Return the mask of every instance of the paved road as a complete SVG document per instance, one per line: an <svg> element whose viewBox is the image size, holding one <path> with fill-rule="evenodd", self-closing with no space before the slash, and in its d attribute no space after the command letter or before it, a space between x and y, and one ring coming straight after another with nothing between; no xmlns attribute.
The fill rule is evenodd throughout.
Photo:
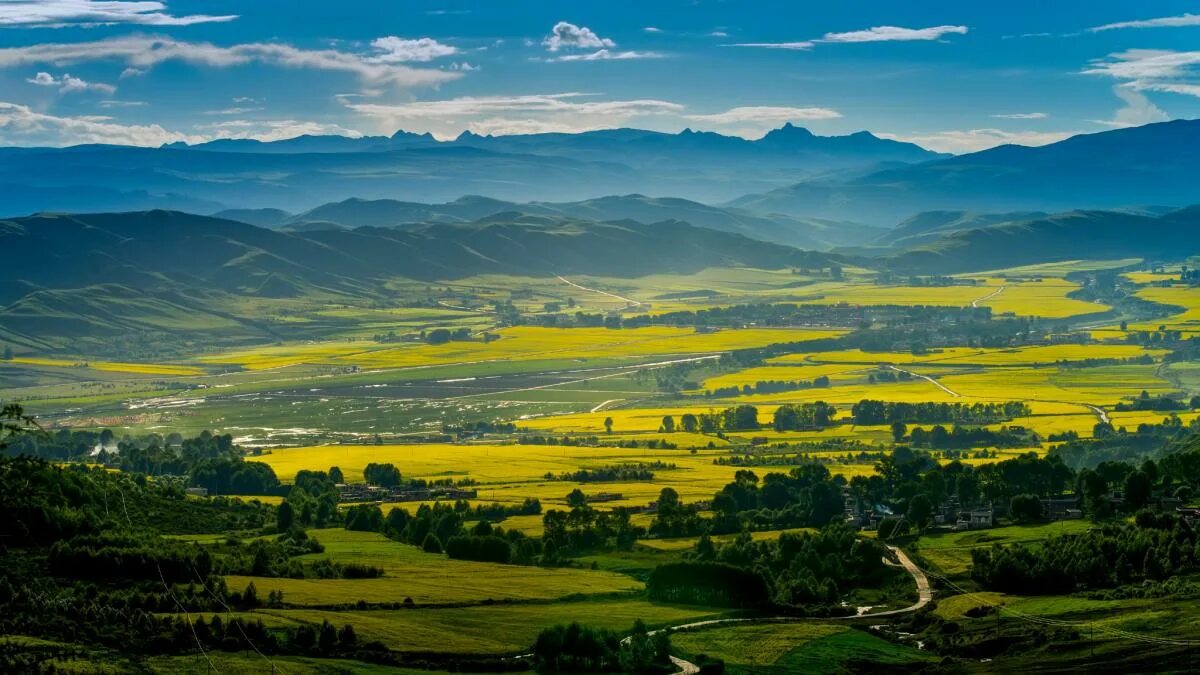
<svg viewBox="0 0 1200 675"><path fill-rule="evenodd" d="M642 306L641 302L626 297L596 289L589 288L578 284L567 279L560 275L556 276L560 281L578 289L607 296L624 301L635 306Z"/></svg>
<svg viewBox="0 0 1200 675"><path fill-rule="evenodd" d="M918 592L918 599L914 604L904 608L847 616L818 618L785 616L773 617L715 619L678 625L650 632L651 636L663 630L675 631L743 623L775 623L817 620L827 621L891 617L917 611L932 601L932 589L927 576L899 547L888 545L887 548L896 556L899 563L914 579ZM699 672L699 668L694 664L673 656L671 660L680 670L674 675L693 675Z"/></svg>
<svg viewBox="0 0 1200 675"><path fill-rule="evenodd" d="M953 397L961 397L961 395L945 386L935 379L929 376L923 375L910 371L899 368L895 366L888 366L888 368L894 371L904 373L922 379L926 380Z"/></svg>
<svg viewBox="0 0 1200 675"><path fill-rule="evenodd" d="M1093 411L1102 423L1107 424L1111 424L1111 419L1106 411L1099 407L1091 404L1082 404L1086 407Z"/></svg>
<svg viewBox="0 0 1200 675"><path fill-rule="evenodd" d="M998 289L991 293L978 299L972 300L971 306L977 308L979 305L979 303L993 298L997 296L1003 292L1006 288L1006 286L1002 286L998 288Z"/></svg>

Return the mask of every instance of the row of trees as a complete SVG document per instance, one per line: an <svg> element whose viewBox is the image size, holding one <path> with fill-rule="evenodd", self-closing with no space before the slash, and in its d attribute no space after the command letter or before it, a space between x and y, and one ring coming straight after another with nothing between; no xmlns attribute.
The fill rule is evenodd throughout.
<svg viewBox="0 0 1200 675"><path fill-rule="evenodd" d="M976 403L972 404L925 402L892 402L864 399L853 405L851 413L854 425L878 425L899 423L914 424L953 423L976 424L987 424L1030 415L1031 410L1027 403L1013 401L998 403Z"/></svg>

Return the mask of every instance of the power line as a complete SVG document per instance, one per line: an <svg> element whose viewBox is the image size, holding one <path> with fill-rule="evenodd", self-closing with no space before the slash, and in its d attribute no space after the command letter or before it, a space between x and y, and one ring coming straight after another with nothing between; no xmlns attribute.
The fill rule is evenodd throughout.
<svg viewBox="0 0 1200 675"><path fill-rule="evenodd" d="M1190 640L1180 640L1137 634L1103 625L1093 621L1075 622L1027 614L992 601L961 587L942 575L930 574L961 594L971 598L986 606L996 609L998 614L1006 612L1012 617L1029 623L1059 627L1080 628L1088 628L1094 632L1097 628L1101 631L1130 640L1153 644L1190 647L1200 645L1200 641Z"/></svg>
<svg viewBox="0 0 1200 675"><path fill-rule="evenodd" d="M154 566L158 569L158 577L162 582L162 586L175 604L184 614L184 618L187 622L187 627L192 629L192 638L196 641L196 645L200 651L200 655L204 656L204 661L209 662L209 669L215 673L220 673L208 652L204 651L204 646L200 641L200 635L196 631L196 626L192 621L192 616L183 605L167 583L167 577L162 572L162 567L155 558ZM125 490L121 490L120 483L116 487L116 494L121 495L121 508L125 513L125 522L133 531L133 520L130 516L130 507L126 506L125 499Z"/></svg>

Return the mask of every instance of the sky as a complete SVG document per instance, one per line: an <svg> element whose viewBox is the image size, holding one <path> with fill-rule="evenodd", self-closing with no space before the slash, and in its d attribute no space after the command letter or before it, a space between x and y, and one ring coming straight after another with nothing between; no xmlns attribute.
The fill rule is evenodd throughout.
<svg viewBox="0 0 1200 675"><path fill-rule="evenodd" d="M282 139L302 134L389 135L399 129L451 139L466 129L479 134L566 132L629 126L675 133L687 128L755 138L789 121L825 136L867 131L945 152L966 153L1005 143L1040 145L1083 133L1200 115L1200 2L1102 0L910 2L859 0L853 2L662 0L647 1L449 0L0 0L0 145L39 146L110 143L151 146L225 138Z"/></svg>

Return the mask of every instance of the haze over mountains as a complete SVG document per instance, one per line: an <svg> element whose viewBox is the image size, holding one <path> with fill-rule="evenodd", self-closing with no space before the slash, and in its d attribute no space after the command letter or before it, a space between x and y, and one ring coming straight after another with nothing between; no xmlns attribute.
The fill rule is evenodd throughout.
<svg viewBox="0 0 1200 675"><path fill-rule="evenodd" d="M811 250L823 250L866 243L887 230L853 223L810 219L780 214L759 215L738 209L717 207L679 198L657 198L634 194L604 197L576 202L511 202L473 195L437 205L393 200L366 200L355 198L325 204L298 214L292 214L276 209L249 210L235 209L218 212L216 216L294 232L369 226L378 227L399 227L425 223L463 223L508 212L599 221L634 220L645 224L675 219L695 225Z"/></svg>
<svg viewBox="0 0 1200 675"><path fill-rule="evenodd" d="M0 149L0 196L7 216L42 211L89 212L167 208L207 214L228 209L285 209L292 213L347 199L385 199L440 206L429 213L437 221L456 209L445 205L470 194L507 202L587 202L614 195L645 195L733 207L737 218L792 216L810 222L852 222L888 228L918 213L934 210L1059 212L1079 208L1107 209L1151 205L1183 206L1200 200L1191 172L1200 160L1200 120L1176 121L1078 136L1042 147L1003 146L954 158L863 132L834 138L817 136L789 124L754 141L707 132L665 133L623 129L567 134L484 136L467 133L442 143L430 136L398 132L390 137L305 136L282 141L223 140L192 146L177 144L156 148L109 146ZM819 236L809 240L799 235L789 242L799 246L855 243L858 237ZM750 235L776 227L759 224L742 225ZM486 206L466 217L490 215Z"/></svg>
<svg viewBox="0 0 1200 675"><path fill-rule="evenodd" d="M464 134L454 141L438 142L429 136L398 132L391 137L304 136L282 141L223 140L194 146L175 144L159 148L108 146L0 149L0 194L7 216L49 210L77 212L163 208L210 212L226 208L306 208L351 197L429 202L448 201L472 194L517 201L585 199L632 192L713 201L730 200L747 193L780 187L829 171L868 170L892 163L915 162L944 157L912 145L861 133L838 137L819 137L790 124L757 140L688 131L676 134L624 129L581 133L494 137Z"/></svg>

